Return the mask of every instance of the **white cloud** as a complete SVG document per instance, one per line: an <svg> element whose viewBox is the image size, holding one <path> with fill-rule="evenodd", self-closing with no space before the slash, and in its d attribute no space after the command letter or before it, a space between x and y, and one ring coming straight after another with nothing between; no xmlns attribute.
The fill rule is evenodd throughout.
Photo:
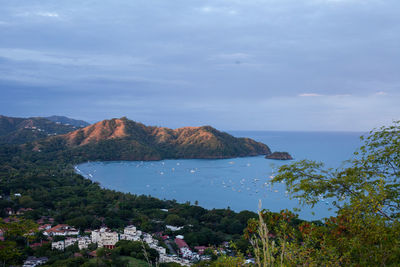
<svg viewBox="0 0 400 267"><path fill-rule="evenodd" d="M26 12L18 13L17 16L22 17L43 17L56 19L60 18L60 14L56 12L43 11L39 11L37 12Z"/></svg>
<svg viewBox="0 0 400 267"><path fill-rule="evenodd" d="M313 93L303 93L298 95L301 97L317 97L322 96L321 94Z"/></svg>
<svg viewBox="0 0 400 267"><path fill-rule="evenodd" d="M50 17L57 18L61 16L58 13L54 12L37 12L36 15L44 17Z"/></svg>
<svg viewBox="0 0 400 267"><path fill-rule="evenodd" d="M204 6L198 9L201 13L211 14L212 13L218 13L223 14L234 15L238 14L238 11L235 9L227 7L222 7L208 6Z"/></svg>
<svg viewBox="0 0 400 267"><path fill-rule="evenodd" d="M71 55L70 53L66 52L56 52L35 50L19 49L12 49L0 48L0 57L15 61L29 61L33 62L53 64L75 66L97 66L101 67L112 66L118 66L147 65L151 64L146 60L142 58L129 56L121 56L102 54L79 54L75 53Z"/></svg>
<svg viewBox="0 0 400 267"><path fill-rule="evenodd" d="M387 93L383 91L380 91L376 93L374 94L378 96L383 96L387 95Z"/></svg>
<svg viewBox="0 0 400 267"><path fill-rule="evenodd" d="M211 57L209 58L213 60L217 59L232 60L241 60L248 59L252 56L251 55L246 53L242 53L238 52L239 53L233 53L219 54Z"/></svg>

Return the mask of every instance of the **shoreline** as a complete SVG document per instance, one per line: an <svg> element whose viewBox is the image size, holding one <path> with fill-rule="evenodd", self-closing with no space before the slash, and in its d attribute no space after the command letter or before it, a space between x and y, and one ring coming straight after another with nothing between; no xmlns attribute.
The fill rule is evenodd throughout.
<svg viewBox="0 0 400 267"><path fill-rule="evenodd" d="M221 164L226 166L224 170L233 171L238 167L245 170L257 162L248 161L246 159L254 159L263 164L266 169L275 160L267 160L262 156L257 157L235 158L231 160L227 159L188 159L153 161L97 161L78 164L74 166L75 172L92 181L97 183L104 189L141 196L150 196L162 200L176 201L181 204L189 203L193 205L197 202L199 206L207 210L220 209L229 209L238 213L244 211L258 212L258 203L260 199L265 209L275 212L286 209L291 210L302 208L298 203L297 199L290 199L285 193L284 185L279 184L270 189L261 186L272 178L267 171L262 179L252 177L242 182L242 178L213 178L207 175L215 169L220 170ZM333 215L333 213L319 215L318 210L326 209L326 205L321 205L313 209L308 207L298 214L300 219L309 221L320 220ZM109 183L102 179L96 179L94 172L80 168L81 165L93 163L102 166L110 165L106 172L100 171L101 175L114 178L108 178ZM241 182L244 187L259 191L249 196L246 190L236 192ZM174 173L169 170L180 162L180 168ZM117 170L125 171L130 169L134 171L124 174L114 172ZM198 162L209 163L197 166ZM214 162L222 162L215 166ZM232 184L237 185L229 186L230 179ZM314 210L316 215L311 215ZM188 164L184 161L192 163Z"/></svg>

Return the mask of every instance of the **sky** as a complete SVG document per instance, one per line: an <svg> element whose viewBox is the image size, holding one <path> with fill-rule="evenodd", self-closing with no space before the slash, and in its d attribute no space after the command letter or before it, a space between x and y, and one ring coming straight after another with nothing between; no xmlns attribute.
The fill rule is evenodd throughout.
<svg viewBox="0 0 400 267"><path fill-rule="evenodd" d="M400 1L396 0L162 0L106 0L102 1L84 0L0 0L0 114L17 117L61 115L92 122L125 116L148 125L171 127L210 125L223 130L343 131L366 131L400 119Z"/></svg>

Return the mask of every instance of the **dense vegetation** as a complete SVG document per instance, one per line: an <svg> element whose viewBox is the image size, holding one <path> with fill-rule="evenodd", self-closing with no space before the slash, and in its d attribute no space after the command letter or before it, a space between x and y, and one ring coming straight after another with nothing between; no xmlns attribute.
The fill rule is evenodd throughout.
<svg viewBox="0 0 400 267"><path fill-rule="evenodd" d="M20 118L8 117L0 115L0 143L4 143L21 144L33 141L44 138L46 138L50 135L63 134L74 131L78 128L71 125L67 125L59 123L43 118L38 117L28 118Z"/></svg>
<svg viewBox="0 0 400 267"><path fill-rule="evenodd" d="M79 128L88 126L90 125L88 122L81 120L72 119L64 116L60 116L54 115L53 116L45 117L43 118L54 122L58 122L58 123L71 125Z"/></svg>
<svg viewBox="0 0 400 267"><path fill-rule="evenodd" d="M365 143L341 169L326 169L322 163L311 161L302 161L281 167L273 182L277 183L285 181L288 191L302 203L311 206L322 200L330 200L338 209L336 216L325 219L324 223L316 222L306 222L296 223L296 215L288 211L283 211L278 215L263 211L259 212L259 218L250 220L245 235L251 242L257 266L399 266L400 260L400 137L400 121L391 126L383 127L373 131L364 139ZM221 260L223 266L240 266L244 259L240 257L233 258L238 264L230 264L233 260L229 257Z"/></svg>
<svg viewBox="0 0 400 267"><path fill-rule="evenodd" d="M157 160L171 158L226 158L244 156L250 156L270 154L270 150L267 145L255 141L247 138L236 138L226 133L218 131L210 126L198 127L186 127L173 130L167 128L146 126L140 123L135 122L125 118L117 119L105 120L66 135L55 136L35 143L35 148L47 153L56 152L63 155L64 158L72 158L76 160Z"/></svg>
<svg viewBox="0 0 400 267"><path fill-rule="evenodd" d="M24 218L34 220L44 216L55 217L55 222L68 223L81 229L98 227L103 224L113 228L119 228L132 223L147 232L165 231L165 224L185 227L175 234L183 234L189 245L217 245L224 241L234 240L232 246L236 252L235 256L224 255L213 262L203 262L198 266L242 266L247 255L253 255L258 266L397 266L400 261L400 190L400 123L373 131L365 139L365 145L340 169L325 169L322 163L302 161L281 167L273 182L285 182L290 193L306 205L312 205L321 200L330 200L338 209L336 216L315 222L300 221L296 215L286 210L275 214L263 209L258 215L248 211L236 213L228 209L208 210L189 203L180 204L173 200L161 200L146 196L140 196L103 189L97 184L74 173L72 164L85 159L84 149L79 157L70 152L66 153L59 149L64 145L52 139L54 143L42 152L35 151L33 143L22 146L4 145L0 147L0 203L1 217L6 217L5 208L34 208L24 214ZM96 263L84 258L71 258L72 252L62 254L50 251L45 246L40 250L33 251L26 247L26 243L40 237L23 235L27 229L34 229L31 221L20 220L20 225L8 234L1 244L0 258L8 264L20 262L22 258L32 254L51 256L50 263L56 266L77 266L85 264L89 266L122 266L133 257L144 259L140 251L128 255L126 251L134 252L139 249L130 243L122 242L116 251L101 251ZM6 227L0 221L0 227Z"/></svg>
<svg viewBox="0 0 400 267"><path fill-rule="evenodd" d="M222 242L233 240L240 241L243 230L246 226L248 219L257 217L255 213L247 211L236 213L229 209L218 209L208 210L190 203L180 204L173 200L161 200L148 196L140 196L103 189L97 184L75 173L72 164L65 158L63 154L39 152L34 152L26 146L2 145L0 149L0 194L2 198L0 202L0 217L6 217L6 208L17 210L21 208L33 208L22 216L26 219L36 220L44 216L55 218L55 223L66 223L84 230L88 228L95 229L104 224L115 229L120 229L129 224L134 224L144 231L152 233L159 231L163 231L168 234L170 230L165 230L165 224L186 227L173 234L183 234L187 243L191 246L200 245L218 245ZM31 252L22 248L25 243L18 242L21 254L8 262L17 262ZM15 197L16 193L20 193L22 197ZM168 212L160 210L168 208Z"/></svg>

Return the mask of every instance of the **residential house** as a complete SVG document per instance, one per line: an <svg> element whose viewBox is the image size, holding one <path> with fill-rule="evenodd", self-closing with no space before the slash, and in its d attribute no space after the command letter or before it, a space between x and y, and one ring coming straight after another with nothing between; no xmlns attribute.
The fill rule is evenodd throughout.
<svg viewBox="0 0 400 267"><path fill-rule="evenodd" d="M117 232L113 232L109 229L104 227L97 230L92 231L91 236L92 243L97 243L99 248L100 247L105 247L111 249L115 247L115 245L119 240L119 236Z"/></svg>
<svg viewBox="0 0 400 267"><path fill-rule="evenodd" d="M184 240L177 237L176 239L175 237L175 242L179 249L180 253L181 254L183 258L191 259L193 257L193 253L190 249L186 242Z"/></svg>
<svg viewBox="0 0 400 267"><path fill-rule="evenodd" d="M92 242L90 238L86 236L82 237L80 237L78 241L78 246L80 250L85 249L89 248L88 247Z"/></svg>
<svg viewBox="0 0 400 267"><path fill-rule="evenodd" d="M47 236L65 236L78 235L80 231L68 225L64 224L59 224L49 229L44 231L43 234Z"/></svg>

